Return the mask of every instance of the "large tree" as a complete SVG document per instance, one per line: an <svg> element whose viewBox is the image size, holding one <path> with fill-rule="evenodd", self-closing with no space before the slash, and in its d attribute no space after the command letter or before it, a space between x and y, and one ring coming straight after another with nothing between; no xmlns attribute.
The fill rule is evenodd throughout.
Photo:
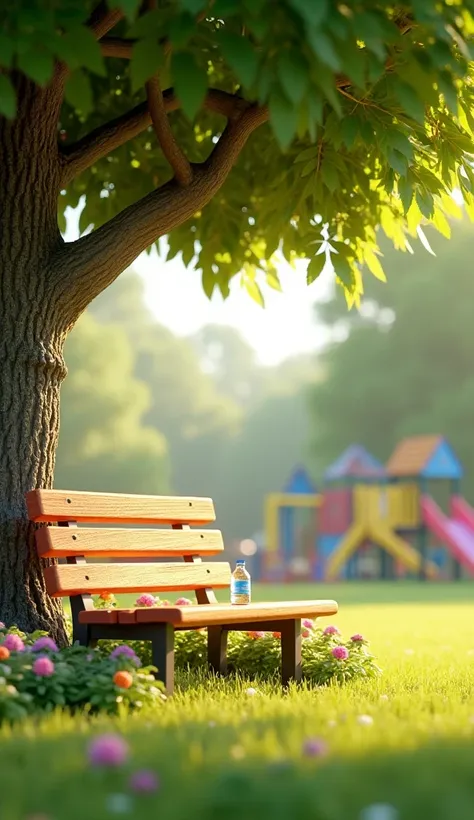
<svg viewBox="0 0 474 820"><path fill-rule="evenodd" d="M159 0L112 0L94 5L92 0L31 0L0 5L0 366L1 370L0 511L0 618L26 628L47 627L63 638L60 606L46 598L23 497L31 487L51 487L59 424L59 390L65 374L63 341L81 313L142 251L170 232L170 254L181 250L187 264L196 256L207 294L217 286L226 295L230 277L238 273L250 294L261 300L257 271L278 287L272 260L280 245L285 256L310 255L309 282L320 273L326 249L320 234L321 221L329 224L336 274L352 300L362 288L357 265L364 257L373 273L381 277L375 230L379 223L399 247L422 219L433 219L442 231L451 188L458 184L471 206L472 87L468 76L474 0L413 0L397 4L383 0ZM57 208L75 204L86 195L82 219L84 234L76 242L63 242Z"/></svg>

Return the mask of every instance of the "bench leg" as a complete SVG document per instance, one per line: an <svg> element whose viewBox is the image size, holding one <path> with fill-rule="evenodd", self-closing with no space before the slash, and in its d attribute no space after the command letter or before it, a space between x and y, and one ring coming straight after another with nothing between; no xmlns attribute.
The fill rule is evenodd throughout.
<svg viewBox="0 0 474 820"><path fill-rule="evenodd" d="M302 677L301 638L301 620L290 620L283 623L281 629L282 670L282 683L285 688L291 681L300 682Z"/></svg>
<svg viewBox="0 0 474 820"><path fill-rule="evenodd" d="M217 674L223 676L227 674L227 642L228 632L220 627L217 626L213 627L208 627L208 662L211 669Z"/></svg>
<svg viewBox="0 0 474 820"><path fill-rule="evenodd" d="M152 664L157 667L158 671L155 675L157 679L163 682L168 695L173 694L174 688L174 627L170 624L161 624L152 627L150 638L152 646Z"/></svg>

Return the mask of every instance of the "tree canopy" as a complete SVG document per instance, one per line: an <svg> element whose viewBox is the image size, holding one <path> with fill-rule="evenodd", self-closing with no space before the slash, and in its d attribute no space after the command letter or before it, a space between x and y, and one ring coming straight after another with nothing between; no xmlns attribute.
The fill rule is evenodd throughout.
<svg viewBox="0 0 474 820"><path fill-rule="evenodd" d="M137 254L170 232L168 257L181 251L186 264L196 261L207 295L217 287L226 297L230 279L237 274L252 297L262 302L259 281L279 288L275 265L279 252L289 259L307 255L309 283L320 274L329 250L337 278L353 302L362 289L359 265L364 261L372 274L383 279L376 229L379 225L398 249L426 221L448 235L446 216L452 210L451 191L459 187L469 210L474 212L472 154L474 128L471 68L474 0L390 2L383 0L316 0L164 0L159 3L136 0L110 0L97 5L91 0L35 0L27 5L5 4L0 12L0 113L15 118L18 71L43 87L67 76L64 102L58 125L62 191L61 206L76 206L83 195L87 196L80 227L97 229L80 240L83 254L107 252L111 269L117 268L119 255L126 266ZM327 224L330 245L321 237L321 226Z"/></svg>

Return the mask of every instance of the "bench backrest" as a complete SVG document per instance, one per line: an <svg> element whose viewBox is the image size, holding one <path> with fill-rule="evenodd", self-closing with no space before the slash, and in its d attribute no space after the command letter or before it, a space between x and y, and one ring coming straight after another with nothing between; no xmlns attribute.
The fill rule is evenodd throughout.
<svg viewBox="0 0 474 820"><path fill-rule="evenodd" d="M34 490L27 494L26 499L29 518L34 522L59 525L40 527L36 533L36 544L40 557L48 559L66 558L67 564L55 564L43 568L47 592L54 597L88 596L100 593L195 591L199 603L209 603L215 600L213 590L230 586L230 565L222 562L206 562L206 558L219 554L224 548L221 531L206 529L191 529L191 525L204 526L216 520L212 499L75 492L55 490ZM89 563L90 559L135 559L170 558L170 562L126 563ZM79 527L82 524L155 525L155 529L107 528ZM179 557L185 562L172 561Z"/></svg>

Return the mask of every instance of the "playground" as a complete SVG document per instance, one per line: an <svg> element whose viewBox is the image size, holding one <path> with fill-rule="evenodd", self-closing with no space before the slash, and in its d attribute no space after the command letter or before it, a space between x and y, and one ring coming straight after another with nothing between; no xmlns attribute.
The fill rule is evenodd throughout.
<svg viewBox="0 0 474 820"><path fill-rule="evenodd" d="M439 434L406 438L396 446L385 466L360 445L351 445L326 471L319 491L303 466L296 468L281 493L271 493L266 499L264 513L265 525L264 547L260 559L260 577L265 581L311 580L328 583L336 580L377 579L461 580L474 576L474 510L462 495L463 466L448 441Z"/></svg>
<svg viewBox="0 0 474 820"><path fill-rule="evenodd" d="M291 816L324 820L446 820L471 820L474 795L472 772L474 652L469 584L460 582L440 585L388 581L381 583L344 583L329 587L342 604L334 623L348 636L357 630L367 635L384 675L379 679L320 689L295 688L283 699L278 685L251 678L214 682L210 699L208 677L202 673L180 674L181 691L163 709L117 718L56 715L0 731L0 780L2 815L5 819L80 820L87 817L142 817L159 805L160 816L204 820L244 817L253 820L274 816L291 805ZM90 764L87 751L93 736L110 733L124 737L128 748L123 766L105 769ZM130 775L137 770L155 772L156 780L150 791L130 792ZM285 587L285 593L294 597L308 593L300 584ZM268 598L267 585L255 587L256 598ZM379 604L384 593L390 603ZM419 600L410 602L412 591Z"/></svg>

